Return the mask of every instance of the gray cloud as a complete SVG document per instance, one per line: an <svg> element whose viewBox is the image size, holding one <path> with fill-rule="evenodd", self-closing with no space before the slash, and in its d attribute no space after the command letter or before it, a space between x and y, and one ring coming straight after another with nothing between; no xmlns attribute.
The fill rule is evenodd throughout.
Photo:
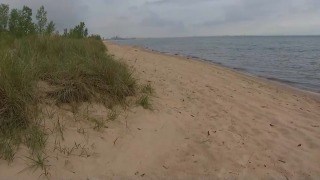
<svg viewBox="0 0 320 180"><path fill-rule="evenodd" d="M294 13L300 13L303 11L308 10L315 7L319 8L320 4L319 1L311 0L304 0L306 6L298 6L303 4L298 1L292 0L242 0L235 4L231 4L223 8L223 19L217 20L211 20L203 22L203 26L213 26L222 25L226 23L230 23L246 21L263 20L269 18L275 18L283 16L287 14ZM317 1L318 7L314 6Z"/></svg>
<svg viewBox="0 0 320 180"><path fill-rule="evenodd" d="M231 35L240 34L265 35L272 34L319 34L320 24L318 17L320 17L320 0L92 0L90 1L84 0L2 0L1 3L8 3L12 7L22 7L22 5L28 5L35 11L43 4L48 12L48 16L49 20L54 20L59 29L72 27L81 21L85 21L91 33L98 33L104 36L108 37L116 35L141 37L148 36L160 37L165 36L183 36L206 35L223 35L227 34Z"/></svg>
<svg viewBox="0 0 320 180"><path fill-rule="evenodd" d="M181 21L176 21L165 19L160 17L156 14L154 13L150 13L149 16L146 17L142 19L142 21L140 23L141 26L149 26L161 28L162 27L169 27L175 29L184 29L185 27L183 22Z"/></svg>
<svg viewBox="0 0 320 180"><path fill-rule="evenodd" d="M197 4L205 2L222 1L220 0L195 0L197 1L193 0L157 0L155 1L150 1L152 2L148 1L144 4L147 5L164 5L173 4L186 5Z"/></svg>

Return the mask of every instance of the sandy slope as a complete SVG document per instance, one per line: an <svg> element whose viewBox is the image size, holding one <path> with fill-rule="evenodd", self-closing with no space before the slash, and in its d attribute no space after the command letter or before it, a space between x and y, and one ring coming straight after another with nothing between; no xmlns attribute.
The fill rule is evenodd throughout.
<svg viewBox="0 0 320 180"><path fill-rule="evenodd" d="M151 112L138 107L133 108L123 113L117 121L109 123L107 128L100 132L93 131L86 124L76 123L69 109L57 110L66 120L66 126L65 141L60 142L71 148L75 142L85 145L85 152L80 148L74 151L73 155L68 156L52 150L54 139L51 138L48 149L50 157L50 170L52 179L148 179L291 179L320 179L320 100L316 95L310 94L258 78L250 77L228 69L200 61L188 59L177 56L149 52L138 47L120 46L108 43L107 45L110 52L127 63L136 70L136 76L143 82L150 81L156 90L156 97L152 98L155 111ZM14 178L23 179L31 179L39 176L42 171L37 171L33 174L27 172L16 174L25 167L22 159L17 158L9 169L4 161L0 161L0 179ZM103 106L95 105L89 105L89 110L96 117L105 117L107 110ZM89 135L88 141L76 130L83 126Z"/></svg>

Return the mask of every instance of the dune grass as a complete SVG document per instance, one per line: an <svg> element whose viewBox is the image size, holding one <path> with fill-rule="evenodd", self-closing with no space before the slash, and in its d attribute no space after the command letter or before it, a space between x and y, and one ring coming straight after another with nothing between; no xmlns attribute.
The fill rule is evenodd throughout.
<svg viewBox="0 0 320 180"><path fill-rule="evenodd" d="M27 163L27 168L23 169L21 172L28 170L34 172L38 169L40 169L44 172L41 174L40 174L39 178L42 177L42 176L47 178L48 180L51 174L48 171L49 166L48 164L48 160L49 156L45 156L42 154L38 154L34 157L26 157L25 156L26 160L31 161Z"/></svg>
<svg viewBox="0 0 320 180"><path fill-rule="evenodd" d="M149 95L143 95L137 100L137 104L142 106L144 109L148 109L153 110L153 105L152 107L151 101Z"/></svg>
<svg viewBox="0 0 320 180"><path fill-rule="evenodd" d="M45 98L52 98L57 105L63 103L71 103L78 104L82 102L90 102L94 101L109 104L125 104L126 97L135 95L136 91L137 83L127 65L115 60L106 53L106 48L101 40L89 39L90 38L79 39L75 39L59 36L44 36L40 35L25 37L19 39L6 35L1 35L0 42L0 148L0 158L8 160L10 162L14 160L14 155L20 144L24 144L29 147L32 153L41 152L46 144L47 134L39 115L41 111L39 105L44 98L42 90L36 85L40 82L46 82L50 87L50 91L45 92Z"/></svg>

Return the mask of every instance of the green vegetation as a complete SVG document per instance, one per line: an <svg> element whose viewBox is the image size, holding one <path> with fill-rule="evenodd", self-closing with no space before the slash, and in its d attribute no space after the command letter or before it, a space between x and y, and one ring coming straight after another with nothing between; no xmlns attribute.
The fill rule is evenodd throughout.
<svg viewBox="0 0 320 180"><path fill-rule="evenodd" d="M115 104L125 105L126 97L136 95L137 83L127 65L115 60L106 53L106 49L99 35L88 35L88 30L83 22L69 30L65 29L61 36L57 31L54 22L47 23L47 13L42 5L37 12L36 17L37 22L32 21L32 10L26 6L21 9L13 9L9 11L9 5L1 4L0 9L0 128L0 158L12 163L15 154L22 143L30 149L32 163L29 169L35 169L39 167L47 173L47 158L44 154L47 143L48 135L45 125L45 119L43 115L48 115L49 119L54 118L54 111L43 111L41 105L45 99L51 99L57 106L63 103L78 104L84 102L98 102L106 104ZM55 124L55 131L64 139L63 133L65 124L59 120ZM105 126L105 120L93 120L95 129L99 130ZM117 116L117 112L113 112L107 117L113 121ZM45 84L47 88L44 92L41 85Z"/></svg>
<svg viewBox="0 0 320 180"><path fill-rule="evenodd" d="M90 38L97 40L102 40L100 35L93 34L87 37Z"/></svg>
<svg viewBox="0 0 320 180"><path fill-rule="evenodd" d="M9 18L9 5L1 4L0 7L0 31L3 31L7 29L8 22Z"/></svg>
<svg viewBox="0 0 320 180"><path fill-rule="evenodd" d="M110 108L117 105L128 106L128 97L136 96L138 87L136 79L132 76L132 72L127 65L115 60L108 52L100 36L95 34L88 35L88 30L83 22L71 29L64 29L63 35L58 33L54 21L48 21L47 13L42 5L36 13L36 23L32 18L32 10L26 6L21 9L9 9L9 5L1 4L0 9L0 159L4 159L9 163L13 162L17 152L22 144L30 150L30 157L26 157L27 166L24 170L34 171L40 168L43 172L39 177L50 177L48 157L46 153L49 132L57 134L54 149L69 156L74 149L80 146L75 143L75 147L69 148L60 145L58 138L65 140L64 132L66 128L66 122L56 114L57 110L48 106L63 105L67 103L71 107L76 119L76 113L80 104L86 102L95 102L102 103L111 110L105 119L97 119L89 117L88 107L85 119L94 124L92 128L98 131L107 127L106 122L115 120L120 112ZM148 83L141 87L142 96L136 103L147 109L152 109L149 96L155 92L151 85ZM82 127L76 130L85 136L87 142L89 137L88 133ZM49 129L46 125L48 120L53 122L53 129ZM80 156L88 157L83 145Z"/></svg>
<svg viewBox="0 0 320 180"><path fill-rule="evenodd" d="M138 99L136 103L139 105L141 105L144 109L148 109L153 110L153 107L151 103L150 96L154 95L155 93L155 91L150 82L147 83L143 85L142 85L140 89L141 93L143 93L141 97Z"/></svg>
<svg viewBox="0 0 320 180"><path fill-rule="evenodd" d="M47 13L44 9L44 6L41 6L39 10L37 12L36 17L37 21L38 21L36 25L36 29L38 34L41 34L45 32L45 28L47 21ZM47 27L46 29L48 29Z"/></svg>
<svg viewBox="0 0 320 180"><path fill-rule="evenodd" d="M150 97L147 95L143 95L137 100L137 104L141 105L144 109L148 109L152 110L153 109L152 105L150 101Z"/></svg>
<svg viewBox="0 0 320 180"><path fill-rule="evenodd" d="M49 166L48 164L48 160L49 156L45 156L42 154L37 154L34 158L32 157L24 157L32 163L27 163L27 166L29 166L20 172L27 170L33 171L33 172L40 168L43 172L39 177L43 176L47 178L49 178L50 174L48 171Z"/></svg>

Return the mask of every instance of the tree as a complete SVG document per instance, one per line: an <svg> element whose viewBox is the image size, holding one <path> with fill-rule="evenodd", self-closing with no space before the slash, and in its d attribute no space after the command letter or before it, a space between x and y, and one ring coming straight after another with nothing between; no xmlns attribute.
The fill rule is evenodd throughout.
<svg viewBox="0 0 320 180"><path fill-rule="evenodd" d="M13 34L17 36L18 36L19 30L18 31L19 27L19 17L20 17L18 9L12 9L10 13L9 22L9 31Z"/></svg>
<svg viewBox="0 0 320 180"><path fill-rule="evenodd" d="M54 25L53 21L49 21L51 22L46 26L45 33L50 35L51 34L55 31L55 23Z"/></svg>
<svg viewBox="0 0 320 180"><path fill-rule="evenodd" d="M45 28L47 24L47 11L44 10L44 6L41 6L39 10L37 12L36 17L37 21L38 21L36 25L36 29L39 34L42 34L45 30Z"/></svg>
<svg viewBox="0 0 320 180"><path fill-rule="evenodd" d="M75 36L73 35L74 33L74 29L70 28L69 31L68 35L67 33L68 37L70 37Z"/></svg>
<svg viewBox="0 0 320 180"><path fill-rule="evenodd" d="M32 21L32 11L29 7L25 6L24 5L22 10L14 9L11 10L9 21L9 31L13 34L18 37L29 35L34 33L35 31L35 26L33 22Z"/></svg>
<svg viewBox="0 0 320 180"><path fill-rule="evenodd" d="M68 29L64 29L63 37L64 36L68 36Z"/></svg>
<svg viewBox="0 0 320 180"><path fill-rule="evenodd" d="M84 22L80 22L80 24L76 26L72 29L69 30L69 33L70 37L75 38L83 38L88 36L88 30L89 29L85 28L85 24Z"/></svg>
<svg viewBox="0 0 320 180"><path fill-rule="evenodd" d="M8 25L9 13L9 5L5 4L1 4L0 7L0 32L6 30Z"/></svg>
<svg viewBox="0 0 320 180"><path fill-rule="evenodd" d="M20 15L18 19L19 23L18 22L19 26L18 31L19 31L19 35L23 35L24 36L32 34L35 32L35 26L33 22L32 21L32 9L26 6L23 6L23 9L19 11L21 13L17 13Z"/></svg>
<svg viewBox="0 0 320 180"><path fill-rule="evenodd" d="M84 37L87 37L88 35L88 31L87 27L84 31Z"/></svg>

